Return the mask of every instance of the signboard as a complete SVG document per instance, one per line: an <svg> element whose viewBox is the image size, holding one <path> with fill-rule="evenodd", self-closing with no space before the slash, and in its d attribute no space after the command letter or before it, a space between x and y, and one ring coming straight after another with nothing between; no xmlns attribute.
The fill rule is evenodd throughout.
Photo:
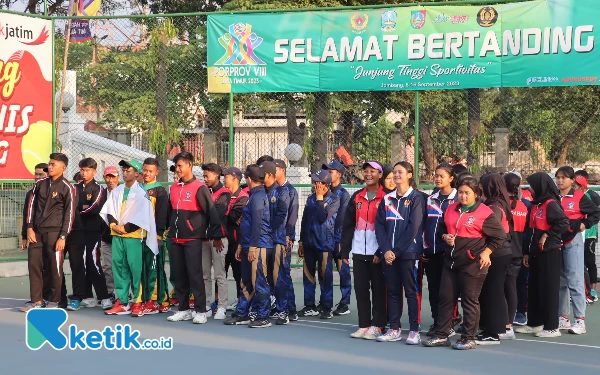
<svg viewBox="0 0 600 375"><path fill-rule="evenodd" d="M597 0L537 0L529 2L484 6L435 6L395 7L357 11L251 14L212 14L208 20L208 68L210 92L277 92L409 90L544 86L598 85L597 63L600 53L595 47L598 33L597 21L600 17L600 8Z"/></svg>
<svg viewBox="0 0 600 375"><path fill-rule="evenodd" d="M52 84L53 80L52 63L52 24L50 20L0 13L0 179L33 179L36 163L48 162L52 147Z"/></svg>

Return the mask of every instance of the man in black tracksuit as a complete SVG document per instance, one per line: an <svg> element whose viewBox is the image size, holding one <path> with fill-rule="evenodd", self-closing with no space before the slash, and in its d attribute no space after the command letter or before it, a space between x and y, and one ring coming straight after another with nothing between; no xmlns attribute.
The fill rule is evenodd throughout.
<svg viewBox="0 0 600 375"><path fill-rule="evenodd" d="M30 290L32 305L20 310L25 312L33 308L40 308L44 305L42 300L43 286L43 270L44 266L43 253L47 254L48 278L52 288L52 293L47 307L56 308L60 302L62 283L62 268L66 238L72 230L76 206L74 201L73 186L62 176L68 164L68 159L66 155L59 153L52 153L50 157L48 172L49 177L39 180L34 188L29 201L27 216L27 236L29 243L28 255L30 286Z"/></svg>
<svg viewBox="0 0 600 375"><path fill-rule="evenodd" d="M96 298L104 304L103 308L108 308L112 307L109 297L105 279L100 260L100 250L102 231L103 227L102 220L99 214L101 209L106 201L106 190L93 178L96 172L97 164L95 160L91 158L84 158L79 162L80 172L83 181L75 185L78 191L78 202L77 209L81 216L85 236L84 251L86 284L85 299L81 305L85 307L94 307L96 304L92 292L92 285L96 293Z"/></svg>

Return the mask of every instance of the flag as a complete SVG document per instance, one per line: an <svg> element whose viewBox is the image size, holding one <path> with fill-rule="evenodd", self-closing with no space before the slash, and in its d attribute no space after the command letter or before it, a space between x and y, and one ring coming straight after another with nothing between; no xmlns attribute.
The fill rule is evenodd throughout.
<svg viewBox="0 0 600 375"><path fill-rule="evenodd" d="M69 16L95 16L100 8L101 4L101 0L70 0L69 9ZM71 22L71 27L70 42L84 42L89 40L92 38L88 20L82 19L73 19Z"/></svg>

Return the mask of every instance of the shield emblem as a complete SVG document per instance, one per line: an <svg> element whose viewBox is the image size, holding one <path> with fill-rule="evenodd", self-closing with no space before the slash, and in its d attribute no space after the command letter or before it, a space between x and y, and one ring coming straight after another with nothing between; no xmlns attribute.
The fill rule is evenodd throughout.
<svg viewBox="0 0 600 375"><path fill-rule="evenodd" d="M381 23L381 27L382 31L387 32L391 32L395 30L396 25L397 13L394 11L389 10L391 11L387 11L382 14Z"/></svg>
<svg viewBox="0 0 600 375"><path fill-rule="evenodd" d="M420 29L424 26L426 18L426 10L419 10L417 11L412 11L411 14L411 26L416 29Z"/></svg>

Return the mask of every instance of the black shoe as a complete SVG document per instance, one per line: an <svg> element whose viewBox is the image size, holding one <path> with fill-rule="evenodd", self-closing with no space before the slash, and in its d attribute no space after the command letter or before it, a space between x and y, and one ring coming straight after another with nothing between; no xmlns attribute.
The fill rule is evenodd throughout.
<svg viewBox="0 0 600 375"><path fill-rule="evenodd" d="M458 350L465 350L476 349L477 345L475 341L473 340L460 339L453 344L452 343L452 348Z"/></svg>
<svg viewBox="0 0 600 375"><path fill-rule="evenodd" d="M257 319L249 323L248 326L251 328L265 328L270 327L272 326L271 321L267 318L263 319Z"/></svg>
<svg viewBox="0 0 600 375"><path fill-rule="evenodd" d="M426 334L427 337L434 337L436 332L436 324L432 324L429 328L428 332Z"/></svg>
<svg viewBox="0 0 600 375"><path fill-rule="evenodd" d="M273 319L277 319L279 316L279 311L278 313L277 309L272 309L270 312L270 313L269 317Z"/></svg>
<svg viewBox="0 0 600 375"><path fill-rule="evenodd" d="M251 320L249 316L242 317L238 316L234 317L229 317L227 318L222 322L226 325L245 325L250 324Z"/></svg>
<svg viewBox="0 0 600 375"><path fill-rule="evenodd" d="M332 319L333 315L331 311L332 310L323 310L320 315L320 319Z"/></svg>
<svg viewBox="0 0 600 375"><path fill-rule="evenodd" d="M478 345L496 345L500 344L500 340L498 336L497 335L493 335L482 332L482 334L477 335L475 339L475 343Z"/></svg>
<svg viewBox="0 0 600 375"><path fill-rule="evenodd" d="M248 315L251 321L255 321L257 318L257 313L255 312L250 312Z"/></svg>
<svg viewBox="0 0 600 375"><path fill-rule="evenodd" d="M446 347L451 345L451 341L447 338L439 337L434 337L432 338L427 340L423 342L422 343L423 346L428 347Z"/></svg>
<svg viewBox="0 0 600 375"><path fill-rule="evenodd" d="M231 314L231 317L235 318L235 317L239 316L238 315L237 311L233 311Z"/></svg>
<svg viewBox="0 0 600 375"><path fill-rule="evenodd" d="M298 313L295 311L290 311L288 315L289 320L292 321L298 321Z"/></svg>
<svg viewBox="0 0 600 375"><path fill-rule="evenodd" d="M297 314L302 317L317 316L321 313L320 312L315 306L306 306Z"/></svg>
<svg viewBox="0 0 600 375"><path fill-rule="evenodd" d="M316 308L319 313L321 313L324 309L325 311L325 309L324 305L320 302L317 306Z"/></svg>
<svg viewBox="0 0 600 375"><path fill-rule="evenodd" d="M289 324L290 320L289 321L288 313L284 312L282 312L278 314L276 322L276 325L285 325Z"/></svg>
<svg viewBox="0 0 600 375"><path fill-rule="evenodd" d="M336 309L333 313L334 315L339 316L346 315L350 314L350 311L348 305L340 303L341 304L338 304Z"/></svg>

